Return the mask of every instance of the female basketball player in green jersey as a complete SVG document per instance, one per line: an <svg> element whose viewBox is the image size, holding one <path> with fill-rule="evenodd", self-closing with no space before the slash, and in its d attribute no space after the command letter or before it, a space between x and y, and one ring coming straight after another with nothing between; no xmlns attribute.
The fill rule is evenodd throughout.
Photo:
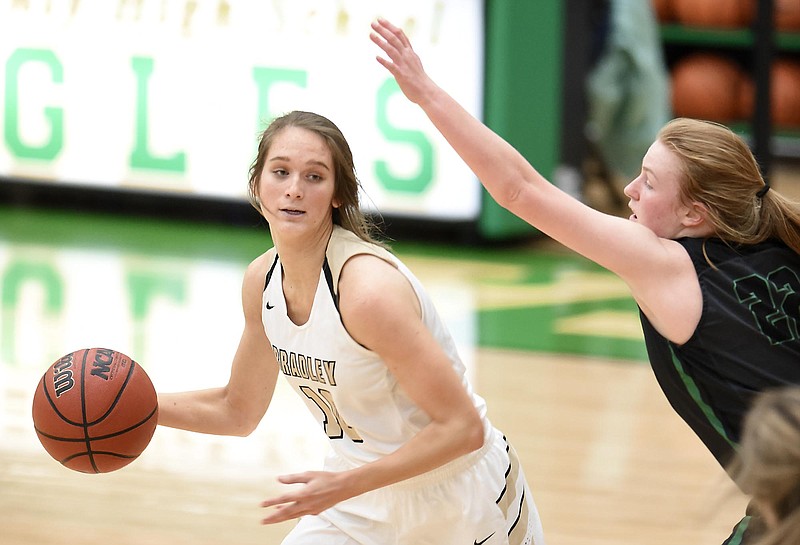
<svg viewBox="0 0 800 545"><path fill-rule="evenodd" d="M418 104L499 204L551 237L615 273L625 281L638 304L650 361L666 397L724 467L728 463L740 438L742 419L756 393L772 387L800 382L800 209L766 185L747 143L728 129L717 124L678 118L664 126L643 159L641 174L624 188L632 213L627 219L601 213L576 200L547 181L519 152L469 113L429 77L403 31L382 18L372 24L371 40L386 54L377 61L391 73L408 99ZM748 516L736 526L728 543L741 543L747 536Z"/></svg>

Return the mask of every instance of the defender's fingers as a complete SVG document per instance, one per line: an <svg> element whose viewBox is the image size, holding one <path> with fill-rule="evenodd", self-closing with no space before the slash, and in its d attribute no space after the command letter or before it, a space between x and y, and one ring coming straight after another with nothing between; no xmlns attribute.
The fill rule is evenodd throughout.
<svg viewBox="0 0 800 545"><path fill-rule="evenodd" d="M403 30L403 29L394 25L389 21L383 18L378 18L378 22L386 27L399 41L403 46L409 47L411 46L410 41Z"/></svg>

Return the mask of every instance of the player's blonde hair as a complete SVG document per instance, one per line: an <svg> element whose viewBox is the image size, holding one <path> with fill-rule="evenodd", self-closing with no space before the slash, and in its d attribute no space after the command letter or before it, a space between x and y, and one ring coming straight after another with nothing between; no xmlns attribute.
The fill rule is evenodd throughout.
<svg viewBox="0 0 800 545"><path fill-rule="evenodd" d="M334 197L340 203L339 207L333 208L333 223L351 231L363 240L380 244L372 235L378 230L375 225L361 210L359 200L360 183L357 177L352 153L348 143L343 134L335 124L324 116L315 113L302 111L293 111L274 119L261 134L256 157L249 170L248 196L252 205L261 213L258 191L259 178L266 162L269 149L277 134L287 127L299 127L315 133L322 137L331 153L334 165Z"/></svg>
<svg viewBox="0 0 800 545"><path fill-rule="evenodd" d="M762 540L758 541L756 545L787 545L800 543L800 387L786 387L759 394L745 419L739 450L730 472L741 489L752 497L756 509L762 512L769 511L777 518L777 525L768 529Z"/></svg>
<svg viewBox="0 0 800 545"><path fill-rule="evenodd" d="M677 118L667 123L659 132L656 138L676 154L679 159L684 177L681 189L681 195L685 202L701 202L707 207L709 220L714 227L716 236L731 243L754 244L773 238L779 239L800 254L800 207L774 190L767 188L756 159L745 141L726 126L713 122L684 118Z"/></svg>

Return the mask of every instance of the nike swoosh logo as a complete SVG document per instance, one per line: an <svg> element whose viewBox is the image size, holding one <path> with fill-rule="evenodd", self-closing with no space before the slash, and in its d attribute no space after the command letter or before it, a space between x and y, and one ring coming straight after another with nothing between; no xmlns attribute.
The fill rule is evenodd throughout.
<svg viewBox="0 0 800 545"><path fill-rule="evenodd" d="M273 309L274 307L274 305L270 305L270 303L268 302L266 302L266 309L269 310Z"/></svg>
<svg viewBox="0 0 800 545"><path fill-rule="evenodd" d="M484 539L480 541L475 540L473 545L481 545L483 544L491 538L495 533L494 532L488 536Z"/></svg>

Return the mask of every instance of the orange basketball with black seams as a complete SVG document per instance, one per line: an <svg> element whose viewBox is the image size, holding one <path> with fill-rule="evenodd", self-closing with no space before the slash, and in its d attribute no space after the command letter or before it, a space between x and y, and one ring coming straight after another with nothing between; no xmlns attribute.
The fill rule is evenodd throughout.
<svg viewBox="0 0 800 545"><path fill-rule="evenodd" d="M158 418L157 395L150 379L143 368L127 355L111 349L92 348L78 350L65 355L51 365L41 378L33 398L32 415L37 436L47 452L67 468L84 473L106 473L120 469L136 459L148 445L155 431Z"/></svg>

